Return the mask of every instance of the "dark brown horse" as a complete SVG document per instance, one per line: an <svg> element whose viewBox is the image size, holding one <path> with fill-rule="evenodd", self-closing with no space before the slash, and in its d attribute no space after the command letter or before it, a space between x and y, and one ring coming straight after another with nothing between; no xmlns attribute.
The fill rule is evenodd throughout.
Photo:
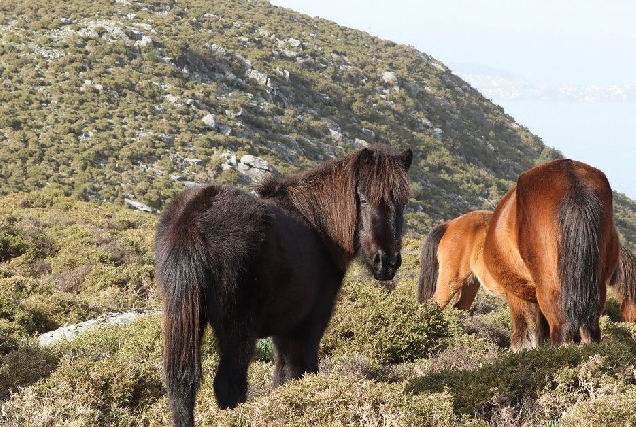
<svg viewBox="0 0 636 427"><path fill-rule="evenodd" d="M201 374L200 349L202 333L208 323L214 329L220 360L214 381L216 399L221 408L232 408L246 399L248 367L258 338L272 336L275 349L274 386L318 370L318 346L332 314L337 294L348 266L359 255L377 280L392 279L401 263L401 238L403 223L403 210L409 195L407 172L412 160L412 150L397 153L386 147L362 148L340 160L331 161L298 176L277 180L271 177L257 188L258 197L226 185L208 185L186 191L167 207L158 225L156 240L156 272L162 294L164 315L164 371L169 403L175 425L192 425L194 404Z"/></svg>
<svg viewBox="0 0 636 427"><path fill-rule="evenodd" d="M549 336L554 343L573 342L598 342L600 338L599 318L605 303L606 287L617 266L620 246L614 224L611 188L604 174L596 169L583 163L565 159L547 163L527 171L520 176L515 186L505 195L491 215L487 212L478 214L479 221L471 220L471 215L461 217L465 223L453 228L473 230L466 248L461 249L463 237L456 232L446 238L444 226L432 231L422 250L422 270L420 284L419 299L424 300L433 296L443 305L447 304L455 292L465 286L457 304L463 308L469 306L480 283L492 292L506 299L510 310L513 330L511 343L513 350L536 347ZM439 261L439 279L445 278L446 282L426 278L435 267L426 267L431 251L437 251L445 239L472 257L466 272L456 276L454 272L443 272ZM451 229L451 220L446 228Z"/></svg>

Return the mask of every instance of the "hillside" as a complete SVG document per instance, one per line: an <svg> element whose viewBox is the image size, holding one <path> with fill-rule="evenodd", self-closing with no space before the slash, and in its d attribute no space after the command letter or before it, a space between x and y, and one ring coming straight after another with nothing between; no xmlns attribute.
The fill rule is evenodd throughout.
<svg viewBox="0 0 636 427"><path fill-rule="evenodd" d="M53 185L82 200L96 199L117 204L140 202L155 211L191 182L224 181L247 186L266 170L283 173L299 170L367 143L384 142L415 149L416 157L411 173L413 191L407 214L409 233L425 233L434 224L476 208L492 208L522 171L561 154L543 145L540 139L448 70L446 66L423 52L259 1L201 1L133 1L57 2L47 1L17 5L11 1L0 1L0 173L0 193L22 192ZM636 241L636 208L631 200L618 196L619 229L629 245Z"/></svg>

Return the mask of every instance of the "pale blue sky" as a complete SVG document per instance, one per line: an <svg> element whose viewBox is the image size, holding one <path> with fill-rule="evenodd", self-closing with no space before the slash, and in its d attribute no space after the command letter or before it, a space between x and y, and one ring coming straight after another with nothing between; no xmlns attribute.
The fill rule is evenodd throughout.
<svg viewBox="0 0 636 427"><path fill-rule="evenodd" d="M270 0L271 4L288 8L312 16L319 16L344 26L361 30L384 39L410 45L436 58L460 74L466 64L483 66L506 72L535 84L598 85L602 86L636 84L636 0L447 0L432 2L417 0L376 1L372 0ZM636 200L636 122L636 99L613 103L592 102L588 103L541 101L532 103L493 98L493 102L500 105L520 123L542 138L547 145L557 148L566 156L592 164L606 173L613 188Z"/></svg>
<svg viewBox="0 0 636 427"><path fill-rule="evenodd" d="M270 0L271 4L286 7L311 16L319 16L345 26L362 30L382 38L413 46L450 66L457 63L471 63L503 69L530 80L556 79L571 82L598 83L622 83L636 81L636 0L533 0L529 1L505 0L448 0L433 2L414 0L375 1L371 0Z"/></svg>

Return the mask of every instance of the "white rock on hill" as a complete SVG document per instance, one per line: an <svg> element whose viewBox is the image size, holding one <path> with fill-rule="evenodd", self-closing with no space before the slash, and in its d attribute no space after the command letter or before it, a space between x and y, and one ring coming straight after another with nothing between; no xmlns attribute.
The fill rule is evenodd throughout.
<svg viewBox="0 0 636 427"><path fill-rule="evenodd" d="M116 313L109 313L87 321L65 327L61 327L55 330L39 335L39 342L40 346L45 346L50 345L62 339L71 340L77 335L97 327L102 327L110 325L127 325L140 316L151 314L160 313L160 310L149 310L140 312L132 311Z"/></svg>

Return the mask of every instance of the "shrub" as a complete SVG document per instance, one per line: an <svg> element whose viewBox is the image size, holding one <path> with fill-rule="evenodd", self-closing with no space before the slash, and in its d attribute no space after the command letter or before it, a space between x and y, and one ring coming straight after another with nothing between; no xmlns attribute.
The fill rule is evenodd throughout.
<svg viewBox="0 0 636 427"><path fill-rule="evenodd" d="M56 369L48 377L43 375L40 380L6 402L3 409L3 420L8 426L29 425L63 425L71 422L75 425L136 425L144 409L165 396L161 375L160 359L161 349L161 329L159 316L149 316L138 320L127 327L113 326L93 330L70 341L62 341L38 357L51 361L46 365L50 368L55 359L45 355L57 353L63 354Z"/></svg>
<svg viewBox="0 0 636 427"><path fill-rule="evenodd" d="M273 426L341 425L426 426L457 426L461 420L453 412L452 396L444 392L435 394L415 396L405 393L399 384L376 383L354 375L346 375L335 377L320 375L307 375L302 380L292 381L274 390L266 397L249 401L232 411L220 411L214 408L202 407L203 413L198 420L203 425ZM485 423L471 422L466 417L464 425L486 425Z"/></svg>
<svg viewBox="0 0 636 427"><path fill-rule="evenodd" d="M531 425L541 424L560 417L563 412L578 402L590 400L601 390L635 384L636 353L633 340L634 325L616 324L604 318L602 323L604 337L600 344L554 346L548 345L535 350L528 350L517 353L507 353L496 359L487 361L477 369L444 369L426 374L409 381L406 389L415 393L431 393L447 391L454 397L456 413L469 415L478 414L480 419L491 420L505 408L520 412L522 407L533 407Z"/></svg>
<svg viewBox="0 0 636 427"><path fill-rule="evenodd" d="M571 406L567 408L563 416L559 421L559 427L585 427L608 426L623 426L636 425L636 412L633 411L636 406L636 387L611 384L598 391L592 398L578 401Z"/></svg>
<svg viewBox="0 0 636 427"><path fill-rule="evenodd" d="M48 348L41 348L31 343L27 343L8 354L0 356L0 399L4 400L8 398L9 393L17 392L19 387L23 387L36 382L40 379L47 376L54 370L57 365L59 360L59 356L57 352Z"/></svg>
<svg viewBox="0 0 636 427"><path fill-rule="evenodd" d="M336 354L359 353L373 358L382 363L399 363L425 357L429 351L437 346L449 335L448 324L441 310L435 303L421 305L412 298L388 292L384 289L376 286L370 286L358 279L345 283L329 327L322 341L322 353L327 354Z"/></svg>

